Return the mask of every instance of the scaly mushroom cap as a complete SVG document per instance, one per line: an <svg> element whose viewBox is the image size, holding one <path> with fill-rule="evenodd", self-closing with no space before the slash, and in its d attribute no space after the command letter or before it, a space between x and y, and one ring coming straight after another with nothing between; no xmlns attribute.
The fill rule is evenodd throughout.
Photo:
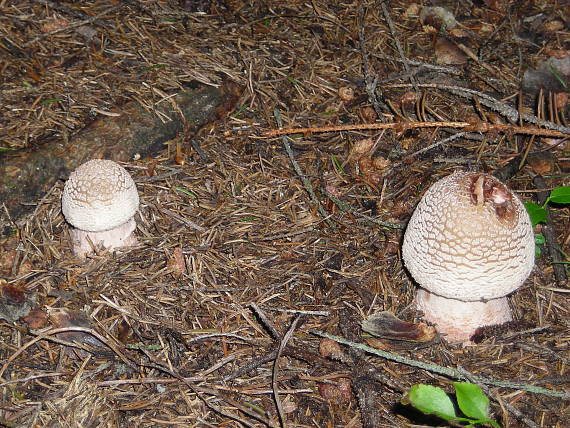
<svg viewBox="0 0 570 428"><path fill-rule="evenodd" d="M93 159L79 166L70 176L65 185L62 198L62 210L66 219L72 226L84 231L97 232L111 230L124 224L133 217L139 207L139 198L135 183L127 171L121 166L111 160Z"/></svg>
<svg viewBox="0 0 570 428"><path fill-rule="evenodd" d="M522 203L507 187L491 175L473 172L456 172L432 185L419 203L408 224L403 243L402 252L404 263L413 277L421 287L440 296L465 301L481 301L505 296L521 286L533 269L535 245L530 219Z"/></svg>

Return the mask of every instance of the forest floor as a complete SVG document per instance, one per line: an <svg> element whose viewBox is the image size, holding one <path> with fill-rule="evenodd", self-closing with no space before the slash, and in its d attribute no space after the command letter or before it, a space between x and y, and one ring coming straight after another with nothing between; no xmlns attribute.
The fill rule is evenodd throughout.
<svg viewBox="0 0 570 428"><path fill-rule="evenodd" d="M69 139L95 120L112 119L125 103L134 101L150 112L171 95L190 87L234 84L239 98L233 109L193 134L181 133L157 154L121 162L135 179L141 198L136 234L140 244L119 253L101 252L82 262L73 256L68 225L60 212L64 176L33 204L33 213L16 222L16 231L0 240L0 427L398 427L445 424L400 402L411 386L424 382L452 393L454 380L477 380L490 398L490 413L504 427L565 427L570 415L570 287L567 279L570 248L570 209L564 205L550 205L548 222L549 238L527 282L509 298L515 322L481 331L475 343L451 344L443 337L373 337L361 330L361 321L384 310L418 327L422 314L412 306L417 287L401 263L401 243L407 220L429 185L458 169L495 173L524 201L535 201L555 187L570 185L569 93L570 77L570 5L556 1L340 2L336 0L279 2L230 0L26 1L0 2L0 162ZM315 130L269 137L264 132L282 127L350 126L361 124L387 124L384 129ZM326 333L388 353L383 357L344 345L339 350L320 335ZM443 376L435 366L454 370Z"/></svg>

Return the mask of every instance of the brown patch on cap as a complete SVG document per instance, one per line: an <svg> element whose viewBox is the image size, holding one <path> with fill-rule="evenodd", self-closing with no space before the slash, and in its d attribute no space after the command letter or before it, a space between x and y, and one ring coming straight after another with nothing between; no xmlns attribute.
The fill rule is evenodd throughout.
<svg viewBox="0 0 570 428"><path fill-rule="evenodd" d="M512 225L516 220L516 210L513 203L512 194L506 186L493 177L482 174L478 174L470 177L470 185L469 189L471 202L475 205L484 206L489 206L495 213L499 222L508 226Z"/></svg>

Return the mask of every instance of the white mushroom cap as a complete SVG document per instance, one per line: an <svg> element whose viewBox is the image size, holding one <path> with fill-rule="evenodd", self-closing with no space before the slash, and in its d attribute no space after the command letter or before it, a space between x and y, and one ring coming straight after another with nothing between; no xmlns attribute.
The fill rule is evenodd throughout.
<svg viewBox="0 0 570 428"><path fill-rule="evenodd" d="M62 211L67 221L73 226L81 230L98 232L112 229L125 223L135 215L139 205L139 198L135 183L127 171L120 165L110 160L94 159L83 164L73 171L65 185L62 198Z"/></svg>
<svg viewBox="0 0 570 428"><path fill-rule="evenodd" d="M404 263L411 274L421 287L441 296L466 301L480 301L506 296L523 284L534 266L535 243L530 219L522 203L507 187L491 175L481 173L457 172L433 184L420 201L407 226L402 249Z"/></svg>
<svg viewBox="0 0 570 428"><path fill-rule="evenodd" d="M78 167L70 176L65 185L62 197L62 211L67 221L76 228L71 231L75 255L83 258L87 254L93 251L93 247L102 246L108 249L136 245L136 239L132 234L136 227L133 217L139 207L139 198L135 183L127 171L115 162L108 160L93 159Z"/></svg>
<svg viewBox="0 0 570 428"><path fill-rule="evenodd" d="M405 265L413 277L422 288L416 298L416 306L423 312L426 319L436 324L439 331L448 335L451 340L468 340L478 327L503 323L512 319L507 299L501 299L522 285L534 266L535 243L530 219L522 203L507 187L491 175L473 172L457 172L433 184L422 198L408 224L403 243L402 254Z"/></svg>

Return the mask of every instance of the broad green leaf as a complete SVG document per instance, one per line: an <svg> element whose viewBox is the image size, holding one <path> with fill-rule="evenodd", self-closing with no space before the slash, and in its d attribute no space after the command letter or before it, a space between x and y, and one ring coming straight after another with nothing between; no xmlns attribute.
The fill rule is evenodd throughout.
<svg viewBox="0 0 570 428"><path fill-rule="evenodd" d="M546 221L547 212L545 208L535 203L531 202L525 202L524 205L529 215L533 227L540 223L545 223Z"/></svg>
<svg viewBox="0 0 570 428"><path fill-rule="evenodd" d="M460 409L467 417L478 419L488 419L489 415L489 400L479 386L472 383L464 382L455 382L453 383L456 393L456 397Z"/></svg>
<svg viewBox="0 0 570 428"><path fill-rule="evenodd" d="M552 190L548 200L555 203L562 204L570 204L570 186L562 186L556 188Z"/></svg>
<svg viewBox="0 0 570 428"><path fill-rule="evenodd" d="M541 245L545 244L545 238L543 234L535 234L534 236L535 240L535 244L537 245Z"/></svg>
<svg viewBox="0 0 570 428"><path fill-rule="evenodd" d="M454 405L452 401L443 389L425 384L418 384L412 386L403 401L404 405L408 403L425 414L432 414L446 420L456 419L457 417Z"/></svg>

